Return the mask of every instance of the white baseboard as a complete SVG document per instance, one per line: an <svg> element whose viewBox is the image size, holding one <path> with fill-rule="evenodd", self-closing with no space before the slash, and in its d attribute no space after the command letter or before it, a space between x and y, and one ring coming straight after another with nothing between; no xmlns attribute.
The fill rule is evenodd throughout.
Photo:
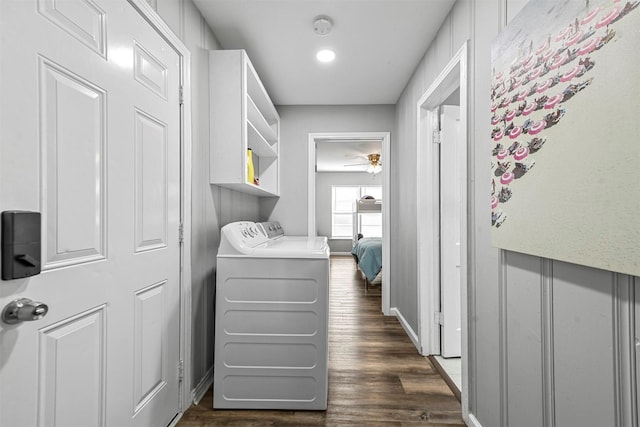
<svg viewBox="0 0 640 427"><path fill-rule="evenodd" d="M413 330L397 308L393 307L390 311L392 315L396 317L411 340L419 353L420 351L420 346L418 336Z"/></svg>
<svg viewBox="0 0 640 427"><path fill-rule="evenodd" d="M214 378L213 377L213 367L211 367L199 383L192 392L192 401L194 405L198 405L201 399L202 399L209 388L213 383Z"/></svg>
<svg viewBox="0 0 640 427"><path fill-rule="evenodd" d="M475 417L474 415L469 413L466 417L462 417L464 418L464 422L470 427L483 427Z"/></svg>
<svg viewBox="0 0 640 427"><path fill-rule="evenodd" d="M173 427L177 426L178 423L181 419L183 415L183 413L180 413L176 415L176 416L167 427Z"/></svg>

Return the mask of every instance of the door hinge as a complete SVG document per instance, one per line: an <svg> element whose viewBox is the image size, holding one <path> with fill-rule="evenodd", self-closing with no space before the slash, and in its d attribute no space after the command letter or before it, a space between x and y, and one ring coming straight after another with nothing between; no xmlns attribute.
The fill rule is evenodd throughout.
<svg viewBox="0 0 640 427"><path fill-rule="evenodd" d="M178 366L178 378L179 382L182 382L184 379L184 360L180 360Z"/></svg>
<svg viewBox="0 0 640 427"><path fill-rule="evenodd" d="M443 313L439 312L435 312L434 315L434 320L435 324L440 325L444 325L444 317Z"/></svg>
<svg viewBox="0 0 640 427"><path fill-rule="evenodd" d="M184 227L183 223L180 223L179 226L179 244L182 244L184 240Z"/></svg>
<svg viewBox="0 0 640 427"><path fill-rule="evenodd" d="M184 103L184 90L183 86L180 86L179 89L179 105L183 105Z"/></svg>
<svg viewBox="0 0 640 427"><path fill-rule="evenodd" d="M433 143L436 144L440 144L441 142L441 131L437 130L434 130L433 133Z"/></svg>

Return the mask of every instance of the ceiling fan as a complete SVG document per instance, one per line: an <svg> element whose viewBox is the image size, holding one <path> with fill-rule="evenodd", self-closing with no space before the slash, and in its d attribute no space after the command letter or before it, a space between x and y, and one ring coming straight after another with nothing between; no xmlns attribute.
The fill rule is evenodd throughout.
<svg viewBox="0 0 640 427"><path fill-rule="evenodd" d="M378 153L372 153L362 158L369 161L365 163L349 164L343 165L347 167L352 166L359 166L368 165L367 172L372 173L378 173L382 170L381 155Z"/></svg>

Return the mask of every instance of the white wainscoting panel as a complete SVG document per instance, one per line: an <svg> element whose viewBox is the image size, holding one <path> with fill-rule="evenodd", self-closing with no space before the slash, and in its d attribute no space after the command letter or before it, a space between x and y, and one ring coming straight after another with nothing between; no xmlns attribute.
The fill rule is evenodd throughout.
<svg viewBox="0 0 640 427"><path fill-rule="evenodd" d="M614 273L561 262L553 262L554 368L555 380L555 422L557 426L616 426L615 412L614 349Z"/></svg>
<svg viewBox="0 0 640 427"><path fill-rule="evenodd" d="M527 425L542 425L542 388L543 368L541 347L542 337L542 326L548 319L542 318L541 304L542 300L541 275L542 262L539 258L508 251L505 256L507 260L505 277L507 281L505 301L507 306L506 315L506 341L505 345L506 399L508 418L505 425L518 425L519 420L527 420Z"/></svg>

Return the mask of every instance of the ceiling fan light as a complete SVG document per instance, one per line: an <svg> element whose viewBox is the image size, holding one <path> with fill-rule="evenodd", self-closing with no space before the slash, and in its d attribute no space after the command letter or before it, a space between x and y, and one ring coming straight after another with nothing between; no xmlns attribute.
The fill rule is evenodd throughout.
<svg viewBox="0 0 640 427"><path fill-rule="evenodd" d="M374 154L369 154L367 157L371 164L371 165L375 166L379 164L380 160L380 154L376 153L372 153Z"/></svg>

